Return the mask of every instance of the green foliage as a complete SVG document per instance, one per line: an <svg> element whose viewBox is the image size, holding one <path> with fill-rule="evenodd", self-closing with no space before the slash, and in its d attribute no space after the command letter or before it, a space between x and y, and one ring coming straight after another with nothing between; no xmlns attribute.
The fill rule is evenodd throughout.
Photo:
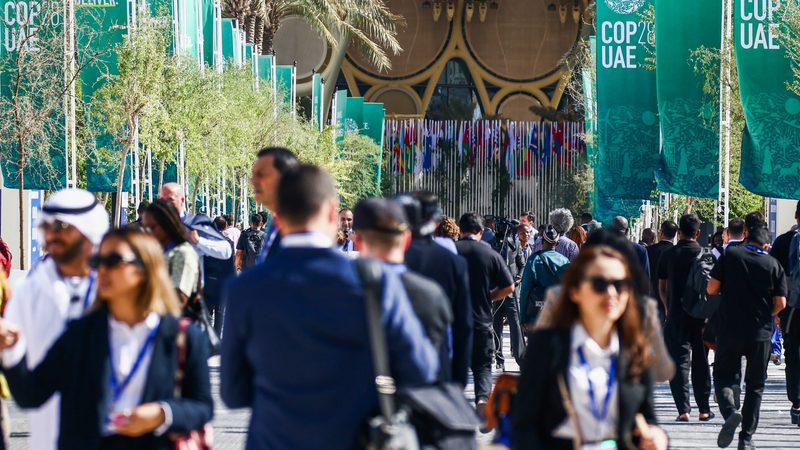
<svg viewBox="0 0 800 450"><path fill-rule="evenodd" d="M782 12L779 17L778 38L786 52L786 56L790 63L793 74L793 80L787 82L787 89L796 95L800 96L800 5L795 1L781 2Z"/></svg>

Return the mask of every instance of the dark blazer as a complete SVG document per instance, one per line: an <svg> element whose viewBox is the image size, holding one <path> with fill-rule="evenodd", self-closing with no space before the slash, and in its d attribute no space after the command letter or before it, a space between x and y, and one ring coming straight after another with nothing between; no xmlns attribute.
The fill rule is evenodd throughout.
<svg viewBox="0 0 800 450"><path fill-rule="evenodd" d="M207 340L198 328L191 326L187 331L185 374L182 390L182 399L175 399L174 392L177 357L176 339L179 329L178 320L170 316L162 317L154 342L153 352L141 403L166 402L172 410L173 422L165 435L157 437L152 433L136 438L128 438L120 436L102 437L110 399L109 329L107 308L101 308L70 324L64 333L49 350L44 360L33 371L29 370L25 358L13 368L4 370L14 398L21 407L31 408L40 406L56 392L61 392L60 434L58 440L58 449L64 450L121 449L140 449L164 450L172 448L167 435L174 433L184 434L201 428L212 419L213 409L207 360L209 356Z"/></svg>
<svg viewBox="0 0 800 450"><path fill-rule="evenodd" d="M512 436L514 449L535 450L550 450L573 449L573 442L552 437L553 432L568 418L556 380L560 374L569 385L569 377L565 375L570 360L571 330L547 329L534 332L530 337L519 381L518 390L512 411ZM624 355L620 358L618 375L619 401L618 446L622 449L636 449L631 434L635 424L636 413L642 413L649 423L655 423L652 377L648 369L639 382L631 381L627 376L627 365ZM529 349L540 349L533 352Z"/></svg>
<svg viewBox="0 0 800 450"><path fill-rule="evenodd" d="M441 286L450 301L453 316L452 331L452 363L450 372L452 380L466 386L473 348L473 315L471 297L469 288L468 269L466 261L462 256L454 254L435 242L429 237L415 237L406 252L405 259L407 267L412 271L431 279Z"/></svg>

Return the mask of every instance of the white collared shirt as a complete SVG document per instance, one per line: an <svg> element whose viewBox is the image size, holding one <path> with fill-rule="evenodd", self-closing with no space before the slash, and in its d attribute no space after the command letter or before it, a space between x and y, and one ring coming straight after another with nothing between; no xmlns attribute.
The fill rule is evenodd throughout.
<svg viewBox="0 0 800 450"><path fill-rule="evenodd" d="M283 248L332 248L334 244L333 240L329 237L321 233L315 232L306 232L302 233L294 233L283 236L280 242L280 246Z"/></svg>
<svg viewBox="0 0 800 450"><path fill-rule="evenodd" d="M618 393L618 382L614 381L607 415L604 420L598 422L594 416L590 404L589 385L590 381L594 390L595 403L600 411L608 390L610 370L612 358L618 358L620 348L618 333L613 332L609 346L603 350L588 334L582 325L578 322L573 326L571 334L571 353L567 376L567 383L569 387L570 398L574 406L583 437L584 442L597 442L609 439L617 439L617 425L619 412ZM574 436L573 422L568 418L554 431L554 437L562 438L571 440ZM590 370L587 378L587 372L581 364L577 349L582 346Z"/></svg>
<svg viewBox="0 0 800 450"><path fill-rule="evenodd" d="M130 373L136 360L148 337L158 326L161 318L155 313L151 312L145 320L131 327L123 322L118 321L109 315L108 321L109 325L109 340L111 351L111 366L119 383L123 382ZM146 383L155 342L152 341L145 353L140 365L128 384L122 392L119 398L111 407L112 412L121 412L132 409L140 404Z"/></svg>

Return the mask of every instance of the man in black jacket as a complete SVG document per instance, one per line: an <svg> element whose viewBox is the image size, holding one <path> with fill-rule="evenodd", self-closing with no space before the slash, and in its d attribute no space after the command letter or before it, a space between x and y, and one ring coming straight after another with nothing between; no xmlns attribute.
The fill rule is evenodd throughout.
<svg viewBox="0 0 800 450"><path fill-rule="evenodd" d="M662 223L659 234L659 242L646 248L650 269L651 296L658 299L659 312L662 322L666 319L666 312L667 304L659 299L659 281L658 270L660 260L665 251L666 251L674 246L673 242L678 230L678 226L674 221L668 220Z"/></svg>
<svg viewBox="0 0 800 450"><path fill-rule="evenodd" d="M482 406L488 399L492 385L492 361L494 354L492 311L492 303L504 299L514 291L513 279L503 258L490 247L481 242L484 226L482 217L476 213L466 213L459 219L461 238L456 244L458 251L467 261L469 277L470 294L472 301L474 322L475 322L471 369L475 380L475 398L479 413L483 410Z"/></svg>
<svg viewBox="0 0 800 450"><path fill-rule="evenodd" d="M408 221L401 206L389 200L378 198L370 198L360 202L354 209L352 228L355 233L355 242L360 250L361 256L379 259L385 263L385 269L398 274L416 314L420 320L427 335L437 352L441 368L450 367L450 326L452 322L452 313L449 301L441 287L434 281L410 271L405 264L405 251L412 239ZM447 372L440 371L438 379L443 380L442 374Z"/></svg>
<svg viewBox="0 0 800 450"><path fill-rule="evenodd" d="M473 315L466 261L462 257L452 253L444 247L434 242L433 235L438 220L441 215L437 197L430 192L418 192L411 195L401 195L395 200L403 206L412 229L412 241L405 255L405 263L411 271L423 274L436 282L443 290L449 299L453 315L452 332L452 364L447 368L441 369L445 379L451 379L466 387L473 346Z"/></svg>

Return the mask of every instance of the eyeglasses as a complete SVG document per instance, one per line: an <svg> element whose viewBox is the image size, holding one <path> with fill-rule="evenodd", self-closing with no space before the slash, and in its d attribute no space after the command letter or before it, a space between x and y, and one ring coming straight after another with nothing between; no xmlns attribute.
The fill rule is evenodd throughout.
<svg viewBox="0 0 800 450"><path fill-rule="evenodd" d="M90 267L95 270L102 266L111 269L115 268L123 264L133 264L141 267L143 264L141 260L134 256L123 256L117 253L111 253L105 256L97 254L92 256L89 261Z"/></svg>
<svg viewBox="0 0 800 450"><path fill-rule="evenodd" d="M69 229L72 225L68 223L57 220L50 220L39 223L38 227L42 230L46 232L60 233L65 231Z"/></svg>
<svg viewBox="0 0 800 450"><path fill-rule="evenodd" d="M589 282L594 292L598 294L603 294L607 292L609 286L613 286L617 293L629 290L631 285L630 281L626 279L616 280L610 280L599 276L595 276L583 280Z"/></svg>

